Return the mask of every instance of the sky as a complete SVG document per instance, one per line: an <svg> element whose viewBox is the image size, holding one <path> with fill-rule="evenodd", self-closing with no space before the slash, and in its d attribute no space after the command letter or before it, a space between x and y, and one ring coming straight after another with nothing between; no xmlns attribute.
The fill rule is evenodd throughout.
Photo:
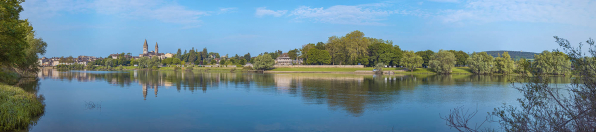
<svg viewBox="0 0 596 132"><path fill-rule="evenodd" d="M404 50L462 50L466 52L501 50L540 52L559 48L552 36L557 36L569 39L572 44L577 44L596 36L596 0L397 0L393 1L307 0L248 1L212 0L203 1L193 0L28 0L22 4L24 10L21 14L21 19L28 19L34 28L36 36L48 43L46 57L73 56L86 55L104 57L114 53L130 53L137 55L142 53L143 41L147 40L150 52L158 42L160 53L174 53L180 48L184 50L207 48L209 52L217 52L221 55L243 55L249 52L253 55L279 50L286 52L309 43L326 42L330 36L343 36L352 31L358 30L363 32L365 36L387 40L392 40L394 45L398 45Z"/></svg>

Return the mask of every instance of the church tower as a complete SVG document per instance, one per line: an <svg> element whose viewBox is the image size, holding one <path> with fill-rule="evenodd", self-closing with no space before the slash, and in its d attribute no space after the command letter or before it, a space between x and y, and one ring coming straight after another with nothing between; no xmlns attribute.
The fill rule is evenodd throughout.
<svg viewBox="0 0 596 132"><path fill-rule="evenodd" d="M155 53L157 56L158 52L158 45L156 41L155 49Z"/></svg>
<svg viewBox="0 0 596 132"><path fill-rule="evenodd" d="M147 54L148 52L148 45L146 39L145 40L143 47L143 54Z"/></svg>

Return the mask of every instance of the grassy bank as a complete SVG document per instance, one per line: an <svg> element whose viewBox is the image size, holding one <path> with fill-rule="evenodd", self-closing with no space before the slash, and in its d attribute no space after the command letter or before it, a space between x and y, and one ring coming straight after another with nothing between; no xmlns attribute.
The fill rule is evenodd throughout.
<svg viewBox="0 0 596 132"><path fill-rule="evenodd" d="M43 114L45 105L40 101L42 99L31 93L25 92L22 88L16 87L11 86L0 83L0 131L9 131L26 130L30 124L36 123L36 118Z"/></svg>

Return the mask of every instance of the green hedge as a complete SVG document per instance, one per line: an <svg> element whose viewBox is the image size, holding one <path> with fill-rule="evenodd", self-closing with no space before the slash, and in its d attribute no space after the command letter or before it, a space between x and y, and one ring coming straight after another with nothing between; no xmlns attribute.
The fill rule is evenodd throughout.
<svg viewBox="0 0 596 132"><path fill-rule="evenodd" d="M45 105L42 103L43 97L37 97L35 94L29 93L18 87L9 86L9 85L0 84L0 131L7 131L26 130L30 124L34 124L37 120L39 116L43 114Z"/></svg>

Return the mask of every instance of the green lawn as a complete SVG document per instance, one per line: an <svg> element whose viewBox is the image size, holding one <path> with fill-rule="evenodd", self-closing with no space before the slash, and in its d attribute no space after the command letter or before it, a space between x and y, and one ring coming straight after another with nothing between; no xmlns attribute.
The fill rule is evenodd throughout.
<svg viewBox="0 0 596 132"><path fill-rule="evenodd" d="M372 71L375 68L369 67L365 67L367 68L276 68L268 71L305 71L316 72L314 71L321 72L353 72L361 70L367 71L368 70Z"/></svg>

